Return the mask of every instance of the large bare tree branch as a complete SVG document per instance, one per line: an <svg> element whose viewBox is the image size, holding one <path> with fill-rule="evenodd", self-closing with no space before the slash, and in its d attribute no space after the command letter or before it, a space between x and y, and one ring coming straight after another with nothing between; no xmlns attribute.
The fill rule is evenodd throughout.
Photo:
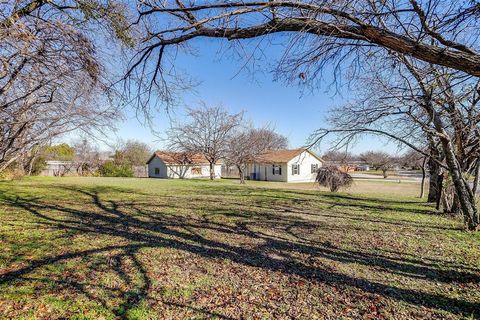
<svg viewBox="0 0 480 320"><path fill-rule="evenodd" d="M448 37L466 39L458 36L462 31L463 26L455 29L442 25L442 30L432 25L426 13L415 0L410 0L410 7L393 0L387 1L380 11L370 0L365 0L360 3L351 4L340 1L338 3L297 1L271 1L229 2L219 1L198 5L186 6L181 3L176 7L166 7L155 3L145 2L139 13L139 19L159 16L173 19L170 27L162 27L158 30L152 30L145 48L150 51L156 47L178 45L199 37L224 38L228 40L249 39L277 33L311 34L320 37L318 41L323 41L327 38L349 40L355 40L355 44L344 43L344 46L354 45L367 46L374 45L430 63L462 71L471 75L480 76L480 55L476 50L477 46L448 39ZM471 16L471 7L459 7L460 12L464 12L464 20ZM243 21L243 17L255 16L260 23L250 24ZM435 16L449 18L448 7L444 11L438 9ZM264 19L273 8L276 12L275 17L270 19ZM183 14L188 17L175 21L178 14ZM416 28L415 19L422 27L423 31ZM376 9L370 11L365 7L369 5ZM428 0L432 3L439 0ZM195 15L203 17L198 19ZM450 24L454 26L455 20ZM430 6L437 8L442 6Z"/></svg>

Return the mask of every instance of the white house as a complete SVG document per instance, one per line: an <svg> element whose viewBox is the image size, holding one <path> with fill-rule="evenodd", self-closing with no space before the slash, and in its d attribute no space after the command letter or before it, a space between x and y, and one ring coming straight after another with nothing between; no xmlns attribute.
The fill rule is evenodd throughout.
<svg viewBox="0 0 480 320"><path fill-rule="evenodd" d="M148 168L148 177L153 178L203 178L210 177L210 170L209 163L203 155L197 154L192 154L176 152L160 151L156 151L147 162ZM214 167L215 178L221 178L221 163L217 163Z"/></svg>
<svg viewBox="0 0 480 320"><path fill-rule="evenodd" d="M249 179L255 180L293 182L314 182L318 168L322 166L324 161L318 156L310 150L303 148L298 149L284 150L275 150L266 152L260 156L253 162L248 165L246 175Z"/></svg>

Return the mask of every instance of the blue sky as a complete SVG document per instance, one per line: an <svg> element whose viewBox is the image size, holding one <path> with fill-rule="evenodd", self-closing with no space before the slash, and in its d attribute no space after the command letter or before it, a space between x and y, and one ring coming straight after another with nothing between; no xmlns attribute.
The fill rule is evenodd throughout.
<svg viewBox="0 0 480 320"><path fill-rule="evenodd" d="M288 85L281 81L277 82L273 81L273 75L264 67L262 72L253 73L242 70L242 62L235 59L222 57L219 51L226 44L219 40L203 40L195 42L196 56L181 54L177 57L176 65L201 83L195 88L195 92L186 92L182 95L183 105L195 107L201 100L210 105L222 104L226 109L232 112L245 111L245 117L258 126L268 125L287 137L292 148L304 145L312 132L319 127L326 126L325 117L328 110L333 106L340 104L349 97L345 93L339 94L328 90L328 86L331 82L331 76L325 71L325 84L313 92L302 89L295 85ZM119 124L116 137L112 135L112 144L117 137L124 140L133 139L145 142L155 149L161 149L165 146L163 141L135 118L134 112L130 109L126 114L127 120ZM362 139L351 151L358 153L368 150L383 150L395 153L397 148L376 137ZM170 115L163 111L156 114L152 120L156 129L162 132L170 126L170 117L182 121L184 117L184 107L179 106L170 111ZM272 46L264 50L273 64L279 51L277 47ZM320 145L320 151L324 153L331 145L326 142Z"/></svg>

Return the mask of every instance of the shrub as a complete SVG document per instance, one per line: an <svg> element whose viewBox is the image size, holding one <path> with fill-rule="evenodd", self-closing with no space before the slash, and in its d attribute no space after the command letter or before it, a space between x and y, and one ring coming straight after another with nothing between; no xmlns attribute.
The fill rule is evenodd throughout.
<svg viewBox="0 0 480 320"><path fill-rule="evenodd" d="M45 157L41 156L40 156L33 160L31 174L34 175L39 175L43 170L47 168L47 165Z"/></svg>
<svg viewBox="0 0 480 320"><path fill-rule="evenodd" d="M9 167L0 173L0 180L17 180L22 178L25 174L24 170L21 169L17 167L13 166L14 167Z"/></svg>
<svg viewBox="0 0 480 320"><path fill-rule="evenodd" d="M126 165L121 165L113 163L115 162L110 161L103 164L100 169L100 172L102 176L111 177L133 177L134 175L132 170L130 166Z"/></svg>
<svg viewBox="0 0 480 320"><path fill-rule="evenodd" d="M337 192L341 188L347 188L351 186L353 182L353 178L347 173L341 171L336 167L332 166L323 167L319 168L317 172L316 181L322 186L329 188L333 192Z"/></svg>

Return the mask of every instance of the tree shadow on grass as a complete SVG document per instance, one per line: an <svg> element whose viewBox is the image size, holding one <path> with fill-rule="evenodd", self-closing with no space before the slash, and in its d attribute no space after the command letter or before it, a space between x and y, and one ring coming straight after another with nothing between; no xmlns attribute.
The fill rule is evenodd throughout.
<svg viewBox="0 0 480 320"><path fill-rule="evenodd" d="M175 215L163 214L157 210L148 210L134 201L102 200L102 193L112 192L112 189L86 188L70 188L72 194L88 201L89 209L80 209L64 204L50 204L34 198L4 197L4 202L11 206L23 209L36 217L38 223L53 228L98 236L113 236L128 242L128 244L110 245L90 249L51 255L38 260L28 261L28 265L0 274L0 284L11 283L25 280L28 274L45 267L78 258L92 257L97 254L111 254L110 260L102 264L117 274L132 287L119 293L122 303L114 310L104 298L93 295L85 288L86 284L71 281L63 282L64 286L73 288L112 311L116 316L122 316L148 298L152 281L145 267L136 255L140 250L148 248L169 248L194 254L209 259L225 259L244 266L261 268L265 270L279 272L345 289L350 288L419 306L446 311L459 315L468 315L480 316L480 304L438 294L417 291L355 277L337 272L309 263L313 259L325 259L346 264L353 263L384 270L389 273L411 278L446 283L480 283L479 270L458 270L461 266L439 269L438 264L412 258L406 259L357 250L340 248L330 243L314 243L301 235L320 225L307 221L299 221L294 217L243 209L244 215L232 221L222 222L212 220L205 215ZM180 308L189 308L203 315L229 318L219 312L170 302ZM245 246L227 242L231 234L242 236L257 244ZM285 236L267 234L258 230L267 225L278 226ZM212 207L208 214L231 216L228 210ZM204 233L212 233L225 241L209 239ZM130 273L122 264L125 258L129 260ZM131 191L116 188L115 192L127 194ZM133 281L132 272L138 274L141 280ZM194 204L190 204L191 210L195 209ZM308 258L300 259L299 254ZM277 252L273 257L270 252Z"/></svg>
<svg viewBox="0 0 480 320"><path fill-rule="evenodd" d="M357 195L317 191L312 191L308 192L300 190L277 189L267 188L258 188L248 189L237 187L232 194L236 197L249 197L260 194L266 205L284 200L296 204L308 203L313 200L319 201L326 205L330 205L330 208L337 207L342 207L356 209L363 209L379 213L384 212L409 213L439 216L440 212L436 211L433 205L428 203L423 200L403 200L383 199ZM214 196L220 193L229 196L225 192L225 187L212 185L213 186L202 187L202 194L206 194ZM264 200L269 198L269 202Z"/></svg>
<svg viewBox="0 0 480 320"><path fill-rule="evenodd" d="M398 213L417 214L438 215L438 213L431 211L428 205L425 210L414 208L404 208L387 207L383 206L381 201L376 205L372 203L368 204L357 202L366 200L358 197L358 201L347 202L341 203L322 198L318 201L324 205L328 205L327 209L335 209L333 210L326 210L321 208L309 207L302 207L302 202L308 204L312 200L304 199L300 202L294 203L276 203L276 201L270 201L266 202L262 201L251 203L248 207L255 207L261 210L267 209L274 210L279 213L286 213L303 215L315 217L323 217L364 222L371 222L390 225L394 226L405 227L419 228L427 230L450 230L454 231L463 230L461 226L456 227L448 226L438 223L418 222L411 219L407 219L384 217L384 213ZM374 213L377 215L373 217L368 214L358 214L359 208L369 213ZM223 203L224 199L210 199L209 202L214 202ZM240 202L234 202L230 201L230 205L246 206ZM241 216L246 214L232 213ZM346 210L353 210L356 212L350 212Z"/></svg>

